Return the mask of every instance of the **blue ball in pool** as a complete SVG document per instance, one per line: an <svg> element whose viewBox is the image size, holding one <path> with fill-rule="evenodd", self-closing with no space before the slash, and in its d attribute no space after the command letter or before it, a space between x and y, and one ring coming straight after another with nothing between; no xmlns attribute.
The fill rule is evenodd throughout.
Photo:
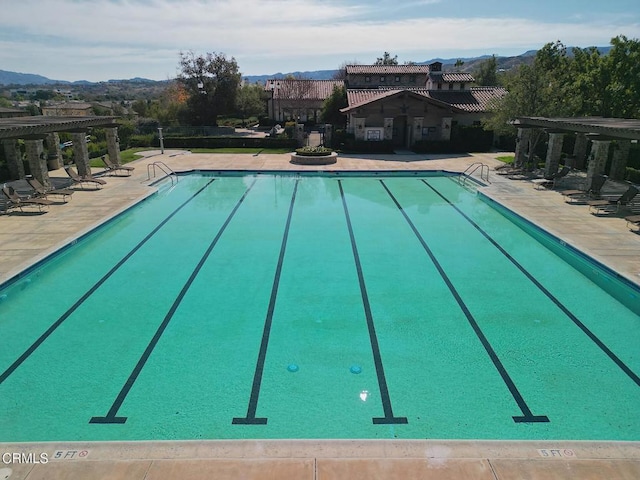
<svg viewBox="0 0 640 480"><path fill-rule="evenodd" d="M289 364L287 368L288 371L294 373L298 371L299 370L299 366L296 364Z"/></svg>
<svg viewBox="0 0 640 480"><path fill-rule="evenodd" d="M360 374L362 371L362 367L358 365L352 365L350 368L350 372L354 374Z"/></svg>

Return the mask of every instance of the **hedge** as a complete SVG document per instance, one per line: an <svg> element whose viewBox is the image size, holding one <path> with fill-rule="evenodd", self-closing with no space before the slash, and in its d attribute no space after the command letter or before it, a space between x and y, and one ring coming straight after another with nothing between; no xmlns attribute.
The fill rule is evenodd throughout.
<svg viewBox="0 0 640 480"><path fill-rule="evenodd" d="M394 153L394 146L392 142L388 140L378 141L367 141L357 140L350 138L346 138L343 146L341 146L343 151L354 153Z"/></svg>
<svg viewBox="0 0 640 480"><path fill-rule="evenodd" d="M285 138L264 138L222 137L169 137L164 139L164 144L165 148L179 148L183 149L192 148L289 148L293 150L298 146L296 140Z"/></svg>

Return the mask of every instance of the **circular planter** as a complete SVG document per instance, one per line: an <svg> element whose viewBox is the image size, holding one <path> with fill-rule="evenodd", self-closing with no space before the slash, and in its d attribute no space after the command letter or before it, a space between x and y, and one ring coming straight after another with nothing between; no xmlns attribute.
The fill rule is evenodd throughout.
<svg viewBox="0 0 640 480"><path fill-rule="evenodd" d="M302 155L292 151L290 163L306 165L324 165L336 163L338 155L336 152L332 152L326 155Z"/></svg>

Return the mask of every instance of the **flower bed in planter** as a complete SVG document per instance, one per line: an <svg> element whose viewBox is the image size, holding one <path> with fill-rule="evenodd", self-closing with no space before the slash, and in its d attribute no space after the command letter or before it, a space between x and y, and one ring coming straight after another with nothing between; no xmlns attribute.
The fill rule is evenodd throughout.
<svg viewBox="0 0 640 480"><path fill-rule="evenodd" d="M291 153L291 163L310 165L323 165L336 163L337 159L337 153L333 152L331 149L323 147L304 147L298 149L294 152Z"/></svg>

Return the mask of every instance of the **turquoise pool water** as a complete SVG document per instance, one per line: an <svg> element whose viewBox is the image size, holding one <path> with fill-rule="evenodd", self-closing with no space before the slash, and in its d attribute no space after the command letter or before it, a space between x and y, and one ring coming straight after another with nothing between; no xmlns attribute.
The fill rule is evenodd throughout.
<svg viewBox="0 0 640 480"><path fill-rule="evenodd" d="M553 241L518 225L518 221L460 185L449 175L339 175L201 174L183 176L177 187L159 192L0 291L0 441L280 438L387 438L640 440L640 325L636 291L588 263L587 276L551 248Z"/></svg>

